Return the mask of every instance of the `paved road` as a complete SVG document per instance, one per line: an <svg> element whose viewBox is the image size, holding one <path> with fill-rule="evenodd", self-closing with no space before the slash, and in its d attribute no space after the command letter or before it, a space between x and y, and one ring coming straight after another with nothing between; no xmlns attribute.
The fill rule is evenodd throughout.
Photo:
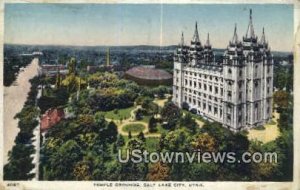
<svg viewBox="0 0 300 190"><path fill-rule="evenodd" d="M4 87L4 116L3 114L4 122L3 130L4 136L3 158L3 162L5 165L8 161L8 153L12 148L14 144L15 137L16 137L19 131L18 124L18 120L13 117L19 112L20 112L27 98L27 95L30 90L31 85L29 81L33 77L38 74L38 59L35 58L24 70L25 71L20 72L14 84L8 87Z"/></svg>

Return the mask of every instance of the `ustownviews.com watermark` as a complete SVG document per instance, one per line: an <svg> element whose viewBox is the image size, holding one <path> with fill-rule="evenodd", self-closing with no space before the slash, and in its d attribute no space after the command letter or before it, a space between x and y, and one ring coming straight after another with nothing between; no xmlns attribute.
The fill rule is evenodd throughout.
<svg viewBox="0 0 300 190"><path fill-rule="evenodd" d="M249 163L253 162L256 163L277 163L277 152L245 152L239 155L234 152L203 152L199 151L191 152L149 152L146 150L143 151L139 149L135 149L131 151L129 150L121 151L123 150L119 149L118 154L118 161L122 163L126 163L130 161L134 163L155 163L159 162L168 163L184 163L188 162L191 163L195 162L202 163Z"/></svg>

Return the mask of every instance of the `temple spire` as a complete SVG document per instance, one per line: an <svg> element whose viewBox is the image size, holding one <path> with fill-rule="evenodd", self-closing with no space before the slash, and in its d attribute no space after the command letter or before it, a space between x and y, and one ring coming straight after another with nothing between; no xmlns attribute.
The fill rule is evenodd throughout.
<svg viewBox="0 0 300 190"><path fill-rule="evenodd" d="M234 33L231 43L237 44L238 42L237 28L237 24L235 24Z"/></svg>
<svg viewBox="0 0 300 190"><path fill-rule="evenodd" d="M210 46L211 44L210 43L209 34L208 32L207 37L206 46Z"/></svg>
<svg viewBox="0 0 300 190"><path fill-rule="evenodd" d="M263 28L262 35L260 41L261 44L266 44L266 39L265 35L264 26Z"/></svg>
<svg viewBox="0 0 300 190"><path fill-rule="evenodd" d="M192 41L195 42L200 42L199 37L198 29L197 24L197 23L196 21L194 35Z"/></svg>
<svg viewBox="0 0 300 190"><path fill-rule="evenodd" d="M184 36L183 32L182 32L180 44L180 46L184 46Z"/></svg>
<svg viewBox="0 0 300 190"><path fill-rule="evenodd" d="M246 38L255 38L254 27L253 28L252 17L252 9L250 9L249 23L248 28L246 34Z"/></svg>

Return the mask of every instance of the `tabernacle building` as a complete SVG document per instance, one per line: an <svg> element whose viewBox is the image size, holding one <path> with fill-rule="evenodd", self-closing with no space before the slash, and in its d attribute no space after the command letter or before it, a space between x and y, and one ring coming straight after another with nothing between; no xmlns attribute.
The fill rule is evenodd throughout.
<svg viewBox="0 0 300 190"><path fill-rule="evenodd" d="M252 19L252 10L250 10L250 19L246 34L241 41L238 38L236 25L233 36L223 55L223 60L220 64L215 61L214 55L208 34L206 43L203 46L200 40L196 23L194 35L190 46L186 46L184 42L184 38L182 33L181 41L174 55L173 95L173 102L181 108L187 106L189 110L194 110L198 114L215 121L222 123L224 127L236 132L242 130L262 125L269 121L272 117L273 74L273 56L266 40L264 29L263 29L261 38L259 40L255 34Z"/></svg>

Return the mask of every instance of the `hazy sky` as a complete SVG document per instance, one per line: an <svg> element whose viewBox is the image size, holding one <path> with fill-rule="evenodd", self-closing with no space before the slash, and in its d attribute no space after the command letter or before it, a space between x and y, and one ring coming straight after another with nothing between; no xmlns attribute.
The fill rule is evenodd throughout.
<svg viewBox="0 0 300 190"><path fill-rule="evenodd" d="M212 45L217 48L225 48L233 34L234 24L237 23L239 38L245 35L249 19L249 9L252 8L255 33L260 37L264 25L268 41L271 46L272 50L292 51L293 39L293 5L287 5L273 4L267 5L237 5L225 4L221 5L187 4L174 5L166 4L152 4L148 5L134 4L121 4L117 5L103 4L5 4L5 43L24 44L91 45L106 45L110 46L127 45L173 45L178 44L182 30L184 32L186 44L190 41L194 32L195 22L198 21L198 27L202 44L206 41L207 32L209 32Z"/></svg>

